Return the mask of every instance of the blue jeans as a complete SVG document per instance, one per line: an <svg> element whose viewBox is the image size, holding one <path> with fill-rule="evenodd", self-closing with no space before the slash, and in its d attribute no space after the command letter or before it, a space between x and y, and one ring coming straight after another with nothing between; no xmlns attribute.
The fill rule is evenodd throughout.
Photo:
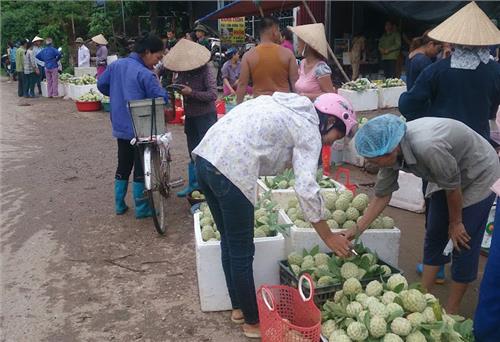
<svg viewBox="0 0 500 342"><path fill-rule="evenodd" d="M449 221L447 200L445 190L435 192L431 196L427 216L426 232L424 246L424 256L423 263L427 265L440 266L450 262L452 259L451 271L453 281L461 283L469 283L473 281L477 278L478 267L481 245L489 214L492 205L495 198L493 194L479 202L462 209L462 216L463 224L468 234L472 238L469 242L470 249L463 249L459 252L454 250L451 257L442 255L442 253L449 239L448 232Z"/></svg>
<svg viewBox="0 0 500 342"><path fill-rule="evenodd" d="M235 185L206 160L200 157L196 157L195 163L197 178L201 189L206 197L207 202L221 236L221 258L227 286L233 309L242 309L246 324L255 324L259 321L253 273L253 263L255 248L253 240L254 234L254 206Z"/></svg>
<svg viewBox="0 0 500 342"><path fill-rule="evenodd" d="M186 115L185 120L184 131L187 137L188 151L191 159L191 152L196 148L212 125L214 125L217 121L217 114L215 112L197 116L192 116Z"/></svg>

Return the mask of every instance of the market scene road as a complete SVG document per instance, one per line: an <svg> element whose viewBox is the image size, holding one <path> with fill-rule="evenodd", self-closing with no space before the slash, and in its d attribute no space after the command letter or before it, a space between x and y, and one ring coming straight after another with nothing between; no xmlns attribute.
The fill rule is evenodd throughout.
<svg viewBox="0 0 500 342"><path fill-rule="evenodd" d="M0 224L0 341L153 341L374 342L500 341L500 241L494 228L500 217L497 201L500 195L500 8L492 2L426 4L388 2L354 3L296 1L172 2L2 2L2 67L0 77ZM350 14L352 21L348 26L337 13ZM52 13L44 19L34 19L39 11ZM19 18L33 19L32 25L20 25ZM90 13L75 20L73 13Z"/></svg>

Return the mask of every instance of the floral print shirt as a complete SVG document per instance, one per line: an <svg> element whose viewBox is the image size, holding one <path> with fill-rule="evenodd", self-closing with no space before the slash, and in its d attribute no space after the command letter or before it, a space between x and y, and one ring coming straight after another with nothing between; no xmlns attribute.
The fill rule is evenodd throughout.
<svg viewBox="0 0 500 342"><path fill-rule="evenodd" d="M308 98L291 93L276 92L272 96L264 95L252 100L244 102L233 109L213 126L210 129L193 153L207 160L243 192L242 193L255 205L257 194L257 179L261 176L274 176L292 165L296 177L295 190L305 218L311 222L316 222L327 218L316 176L319 155L322 147L318 116L312 103Z"/></svg>

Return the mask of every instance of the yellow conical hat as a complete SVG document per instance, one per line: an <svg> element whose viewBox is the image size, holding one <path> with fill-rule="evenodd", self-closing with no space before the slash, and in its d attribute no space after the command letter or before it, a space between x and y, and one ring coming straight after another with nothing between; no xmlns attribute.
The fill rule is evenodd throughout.
<svg viewBox="0 0 500 342"><path fill-rule="evenodd" d="M471 2L458 11L438 26L428 33L429 37L435 40L454 44L474 46L487 46L500 44L500 32L497 27L493 24L486 14L479 8L475 2Z"/></svg>

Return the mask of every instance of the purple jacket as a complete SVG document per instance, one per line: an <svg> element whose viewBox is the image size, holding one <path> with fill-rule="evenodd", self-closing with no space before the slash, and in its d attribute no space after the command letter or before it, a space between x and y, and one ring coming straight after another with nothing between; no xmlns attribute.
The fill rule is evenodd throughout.
<svg viewBox="0 0 500 342"><path fill-rule="evenodd" d="M208 65L205 65L195 70L184 72L180 72L175 83L179 84L186 85L192 88L192 94L188 96L184 96L184 111L187 116L199 116L216 112L215 101L217 98L216 80Z"/></svg>

